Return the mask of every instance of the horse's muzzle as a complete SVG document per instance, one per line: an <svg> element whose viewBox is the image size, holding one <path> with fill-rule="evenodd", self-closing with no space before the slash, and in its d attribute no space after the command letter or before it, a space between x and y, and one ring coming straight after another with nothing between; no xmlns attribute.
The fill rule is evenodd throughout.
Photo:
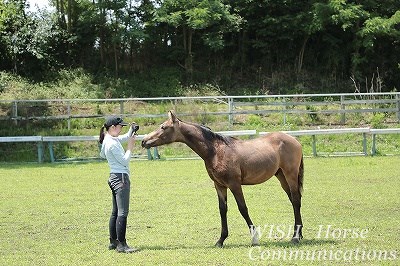
<svg viewBox="0 0 400 266"><path fill-rule="evenodd" d="M144 140L142 140L141 145L143 148L149 148L147 147L146 146L146 141Z"/></svg>
<svg viewBox="0 0 400 266"><path fill-rule="evenodd" d="M141 143L141 145L143 148L147 148L147 149L152 147L151 143L154 141L148 140L146 138L147 134L143 139Z"/></svg>

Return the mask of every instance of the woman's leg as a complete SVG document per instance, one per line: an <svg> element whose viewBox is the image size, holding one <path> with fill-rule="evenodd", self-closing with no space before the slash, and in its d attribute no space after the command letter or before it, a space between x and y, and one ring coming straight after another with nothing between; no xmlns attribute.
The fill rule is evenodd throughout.
<svg viewBox="0 0 400 266"><path fill-rule="evenodd" d="M130 188L129 188L126 183L123 188L116 193L116 205L118 206L118 210L116 220L116 230L117 238L119 242L122 242L126 241L125 235L126 237L127 218L129 211L129 204Z"/></svg>
<svg viewBox="0 0 400 266"><path fill-rule="evenodd" d="M117 204L116 197L113 186L112 186L110 181L108 183L110 187L112 194L112 210L109 221L109 237L110 241L109 248L110 250L115 249L116 249L118 243L117 238L117 233L116 226L118 209ZM110 179L114 177L115 179L115 175L110 175Z"/></svg>
<svg viewBox="0 0 400 266"><path fill-rule="evenodd" d="M109 230L110 242L109 249L116 249L117 245L117 231L116 227L117 219L117 213L118 209L117 208L116 197L114 192L112 192L112 212L109 221Z"/></svg>
<svg viewBox="0 0 400 266"><path fill-rule="evenodd" d="M132 248L127 245L126 240L126 235L127 219L129 211L130 184L129 175L123 175L122 178L123 185L121 189L116 193L116 200L118 208L118 211L116 223L116 229L118 242L117 249L118 252L130 253L133 252L138 251L138 249Z"/></svg>

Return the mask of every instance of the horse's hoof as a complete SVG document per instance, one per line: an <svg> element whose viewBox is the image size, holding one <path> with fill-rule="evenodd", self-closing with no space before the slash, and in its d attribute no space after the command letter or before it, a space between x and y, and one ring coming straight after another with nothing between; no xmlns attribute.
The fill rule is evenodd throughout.
<svg viewBox="0 0 400 266"><path fill-rule="evenodd" d="M217 242L215 245L216 246L214 247L223 248L223 243Z"/></svg>
<svg viewBox="0 0 400 266"><path fill-rule="evenodd" d="M300 237L293 237L291 241L293 244L299 244L300 242Z"/></svg>
<svg viewBox="0 0 400 266"><path fill-rule="evenodd" d="M253 238L251 242L251 246L259 246L259 240L258 236L257 236L253 237Z"/></svg>
<svg viewBox="0 0 400 266"><path fill-rule="evenodd" d="M251 246L259 246L259 236L257 232L253 233L252 232Z"/></svg>

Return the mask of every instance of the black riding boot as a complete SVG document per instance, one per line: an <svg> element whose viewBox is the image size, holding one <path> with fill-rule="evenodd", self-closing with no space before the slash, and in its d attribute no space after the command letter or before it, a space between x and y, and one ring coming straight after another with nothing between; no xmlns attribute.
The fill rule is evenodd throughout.
<svg viewBox="0 0 400 266"><path fill-rule="evenodd" d="M110 243L108 248L110 249L108 250L113 250L117 248L118 242L118 240L110 238Z"/></svg>
<svg viewBox="0 0 400 266"><path fill-rule="evenodd" d="M138 251L138 249L129 247L126 242L125 236L126 234L127 217L122 216L118 216L117 218L116 225L117 234L118 242L116 249L119 252L126 253L130 253Z"/></svg>
<svg viewBox="0 0 400 266"><path fill-rule="evenodd" d="M116 226L117 215L113 215L115 214L111 215L109 222L109 231L110 239L109 250L113 250L116 249L118 243L117 239Z"/></svg>
<svg viewBox="0 0 400 266"><path fill-rule="evenodd" d="M119 242L116 249L118 251L116 252L127 253L131 253L139 251L139 249L129 247L126 242L127 241L122 241L124 242Z"/></svg>

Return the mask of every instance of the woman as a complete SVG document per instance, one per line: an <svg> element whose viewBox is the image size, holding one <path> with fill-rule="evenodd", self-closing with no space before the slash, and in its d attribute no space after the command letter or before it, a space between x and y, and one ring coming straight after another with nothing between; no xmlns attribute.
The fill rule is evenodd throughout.
<svg viewBox="0 0 400 266"><path fill-rule="evenodd" d="M137 251L138 249L132 248L127 245L125 235L126 235L127 219L129 208L130 184L129 174L130 176L129 164L132 150L134 146L135 135L131 126L127 134L120 135L123 126L129 125L123 121L121 117L114 116L107 118L100 132L99 141L102 145L100 155L103 158L107 159L110 169L110 174L108 182L110 188L112 192L112 205L113 203L112 213L109 222L110 243L109 250L116 249L118 252L129 253ZM126 152L121 143L128 142Z"/></svg>

